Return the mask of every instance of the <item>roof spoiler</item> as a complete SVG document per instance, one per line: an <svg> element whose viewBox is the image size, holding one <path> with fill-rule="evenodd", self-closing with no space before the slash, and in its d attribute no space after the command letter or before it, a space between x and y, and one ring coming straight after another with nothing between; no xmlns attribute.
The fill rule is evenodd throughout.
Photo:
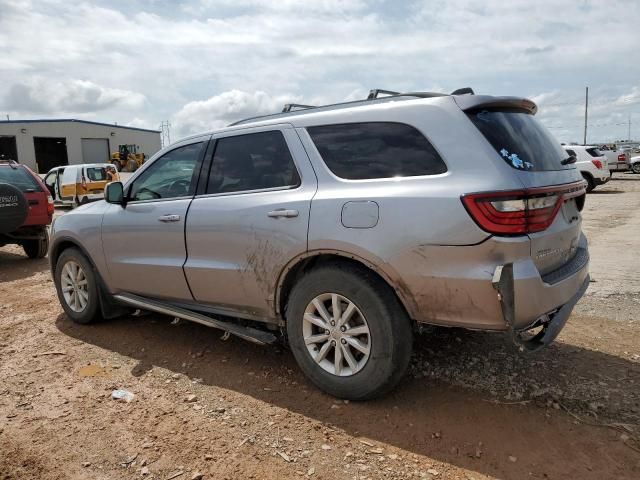
<svg viewBox="0 0 640 480"><path fill-rule="evenodd" d="M462 95L458 96L453 96L454 100L463 111L482 109L514 109L521 110L532 115L536 114L538 109L537 105L532 101L528 99L520 97L497 97L481 95Z"/></svg>

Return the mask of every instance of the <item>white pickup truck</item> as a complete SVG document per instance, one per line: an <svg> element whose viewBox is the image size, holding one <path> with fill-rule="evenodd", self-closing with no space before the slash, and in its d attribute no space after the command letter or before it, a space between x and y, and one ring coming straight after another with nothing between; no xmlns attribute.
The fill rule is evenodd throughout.
<svg viewBox="0 0 640 480"><path fill-rule="evenodd" d="M630 151L616 150L607 149L600 147L599 149L600 153L606 157L610 172L622 172L630 170Z"/></svg>

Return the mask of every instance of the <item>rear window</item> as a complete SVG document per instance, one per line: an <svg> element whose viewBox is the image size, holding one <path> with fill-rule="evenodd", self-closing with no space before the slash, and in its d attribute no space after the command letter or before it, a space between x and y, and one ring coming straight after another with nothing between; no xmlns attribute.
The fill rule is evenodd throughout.
<svg viewBox="0 0 640 480"><path fill-rule="evenodd" d="M596 148L589 148L585 150L589 153L590 156L595 157L601 157L602 155L600 151Z"/></svg>
<svg viewBox="0 0 640 480"><path fill-rule="evenodd" d="M16 187L24 193L34 192L38 192L42 191L41 187L32 175L24 168L20 166L15 168L8 166L0 166L0 182L7 183Z"/></svg>
<svg viewBox="0 0 640 480"><path fill-rule="evenodd" d="M517 111L492 111L482 110L468 113L469 118L485 137L506 163L516 169L530 171L540 171L559 170L575 168L572 164L564 165L560 163L567 157L558 141L530 114Z"/></svg>
<svg viewBox="0 0 640 480"><path fill-rule="evenodd" d="M337 176L344 179L355 180L418 176L440 174L447 171L447 167L438 153L425 137L415 128L405 124L382 122L370 122L319 126L306 128L327 167Z"/></svg>

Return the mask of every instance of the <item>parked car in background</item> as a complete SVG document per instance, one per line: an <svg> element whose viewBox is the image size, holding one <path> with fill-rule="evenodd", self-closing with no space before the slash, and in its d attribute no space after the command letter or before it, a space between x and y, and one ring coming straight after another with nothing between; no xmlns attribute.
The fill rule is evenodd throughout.
<svg viewBox="0 0 640 480"><path fill-rule="evenodd" d="M637 174L640 174L640 154L639 156L635 156L630 158L630 167L633 172Z"/></svg>
<svg viewBox="0 0 640 480"><path fill-rule="evenodd" d="M9 161L0 161L0 246L11 244L20 245L30 258L42 258L47 254L49 239L47 227L51 222L54 211L53 199L39 176L26 166L11 160Z"/></svg>
<svg viewBox="0 0 640 480"><path fill-rule="evenodd" d="M93 201L102 199L104 195L104 188L108 182L121 180L117 170L112 164L85 164L56 167L49 171L45 177L44 181L56 204L73 207Z"/></svg>
<svg viewBox="0 0 640 480"><path fill-rule="evenodd" d="M362 400L381 395L395 386L406 370L411 356L413 326L422 323L506 332L523 349L535 350L553 342L589 283L587 241L581 230L581 213L585 200L585 182L552 135L534 117L538 107L526 98L477 96L468 88L466 94L408 93L379 98L374 90L367 100L281 113L242 121L218 131L187 138L162 150L142 166L125 185L117 181L107 185L104 200L57 217L52 227L51 267L60 303L71 320L83 324L136 309L149 310L202 323L263 344L276 341L274 332L283 331L301 370L321 389L340 398Z"/></svg>
<svg viewBox="0 0 640 480"><path fill-rule="evenodd" d="M611 172L622 172L630 170L630 155L629 151L611 150L605 150L599 149L601 154L606 157L608 167Z"/></svg>
<svg viewBox="0 0 640 480"><path fill-rule="evenodd" d="M563 147L567 154L576 158L575 166L579 170L587 184L587 193L596 188L596 186L605 184L610 180L611 176L606 157L594 146L568 145L564 145Z"/></svg>

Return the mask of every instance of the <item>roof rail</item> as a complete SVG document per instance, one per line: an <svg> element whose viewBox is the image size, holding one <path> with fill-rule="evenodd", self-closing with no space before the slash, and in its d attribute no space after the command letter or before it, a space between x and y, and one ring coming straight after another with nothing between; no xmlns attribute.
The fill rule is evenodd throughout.
<svg viewBox="0 0 640 480"><path fill-rule="evenodd" d="M371 89L369 93L367 100L370 100L377 99L379 94L384 94L393 96L396 95L400 95L401 93L399 92L381 89Z"/></svg>
<svg viewBox="0 0 640 480"><path fill-rule="evenodd" d="M471 87L464 87L455 90L450 94L453 95L461 95L468 94L473 95L475 94Z"/></svg>
<svg viewBox="0 0 640 480"><path fill-rule="evenodd" d="M456 90L450 94L435 92L409 92L403 93L389 90L379 89L370 89L367 99L344 102L333 104L317 106L293 103L289 104L285 104L281 112L277 113L246 118L229 124L229 126L236 126L244 123L261 119L278 117L283 114L288 114L300 113L305 110L345 108L352 106L359 106L364 105L371 101L385 101L392 100L399 97L430 98L454 95L474 94L473 90L468 87L464 87ZM380 94L387 95L380 98Z"/></svg>
<svg viewBox="0 0 640 480"><path fill-rule="evenodd" d="M10 165L13 169L16 169L18 165L20 165L16 160L9 158L4 158L4 156L0 156L0 163L6 163Z"/></svg>
<svg viewBox="0 0 640 480"><path fill-rule="evenodd" d="M313 108L317 108L316 106L300 104L292 103L290 104L285 104L283 108L281 113L284 113L291 112L293 108L306 109Z"/></svg>

